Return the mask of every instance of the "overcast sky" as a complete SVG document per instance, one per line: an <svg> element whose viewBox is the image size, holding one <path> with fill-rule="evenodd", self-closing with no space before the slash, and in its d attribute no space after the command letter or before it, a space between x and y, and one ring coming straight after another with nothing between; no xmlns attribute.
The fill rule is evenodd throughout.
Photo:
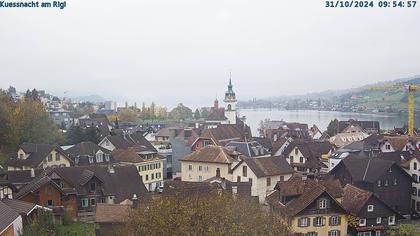
<svg viewBox="0 0 420 236"><path fill-rule="evenodd" d="M97 94L113 99L162 104L172 106L179 102L192 106L201 105L211 105L216 95L220 99L225 92L230 70L238 99L243 100L281 95L299 94L330 89L350 88L372 82L390 80L420 74L420 4L414 9L332 9L324 7L324 1L316 0L233 1L210 0L206 1L196 0L67 0L67 6L64 10L52 9L0 9L0 87L5 88L13 84L19 91L35 87L62 97L66 90L70 96Z"/></svg>

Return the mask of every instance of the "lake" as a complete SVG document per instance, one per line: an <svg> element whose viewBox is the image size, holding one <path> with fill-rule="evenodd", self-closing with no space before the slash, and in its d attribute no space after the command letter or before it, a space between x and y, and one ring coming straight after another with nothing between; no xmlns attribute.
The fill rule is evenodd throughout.
<svg viewBox="0 0 420 236"><path fill-rule="evenodd" d="M360 120L379 121L381 129L392 129L395 127L403 127L407 122L407 114L400 115L396 114L379 114L342 112L330 111L300 110L287 110L265 109L242 109L238 112L240 116L246 116L246 122L251 128L253 136L258 136L258 128L261 120L268 118L271 120L283 120L287 122L294 122L305 123L309 125L309 127L315 124L321 131L325 131L330 121L336 118L339 120L347 120L351 119ZM416 127L420 127L420 119L415 119Z"/></svg>

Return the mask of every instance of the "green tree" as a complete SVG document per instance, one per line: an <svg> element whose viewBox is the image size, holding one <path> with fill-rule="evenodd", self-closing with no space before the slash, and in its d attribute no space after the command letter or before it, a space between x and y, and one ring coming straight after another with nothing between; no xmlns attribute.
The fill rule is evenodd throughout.
<svg viewBox="0 0 420 236"><path fill-rule="evenodd" d="M199 118L200 120L201 116L199 109L196 109L194 113L194 119L198 120Z"/></svg>
<svg viewBox="0 0 420 236"><path fill-rule="evenodd" d="M333 136L337 134L338 129L338 125L339 121L336 119L333 120L332 119L327 127L327 132L329 136Z"/></svg>
<svg viewBox="0 0 420 236"><path fill-rule="evenodd" d="M53 221L53 216L51 212L49 211L42 211L26 225L20 233L21 236L51 236L56 235L57 228Z"/></svg>
<svg viewBox="0 0 420 236"><path fill-rule="evenodd" d="M176 107L170 111L169 116L171 119L178 120L184 120L190 118L192 118L192 110L189 108L185 106L181 103L179 103L177 107Z"/></svg>

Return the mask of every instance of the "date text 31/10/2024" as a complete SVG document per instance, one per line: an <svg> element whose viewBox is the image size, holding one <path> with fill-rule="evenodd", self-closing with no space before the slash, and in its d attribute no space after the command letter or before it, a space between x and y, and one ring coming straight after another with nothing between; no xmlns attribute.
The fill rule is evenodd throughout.
<svg viewBox="0 0 420 236"><path fill-rule="evenodd" d="M334 1L325 1L325 7L330 8L372 8L376 7L383 8L412 8L416 7L417 3L417 1L400 1L402 0L394 1L361 1L341 0L338 0Z"/></svg>

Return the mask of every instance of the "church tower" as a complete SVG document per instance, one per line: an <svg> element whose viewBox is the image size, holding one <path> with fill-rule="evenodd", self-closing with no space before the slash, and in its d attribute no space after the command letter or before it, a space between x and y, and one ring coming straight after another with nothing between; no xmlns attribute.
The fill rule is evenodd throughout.
<svg viewBox="0 0 420 236"><path fill-rule="evenodd" d="M237 115L236 110L236 104L237 102L235 93L233 90L233 88L231 80L231 76L230 74L229 86L228 84L228 89L225 93L225 99L224 97L225 107L225 116L227 119L227 123L230 124L236 124L236 119Z"/></svg>

